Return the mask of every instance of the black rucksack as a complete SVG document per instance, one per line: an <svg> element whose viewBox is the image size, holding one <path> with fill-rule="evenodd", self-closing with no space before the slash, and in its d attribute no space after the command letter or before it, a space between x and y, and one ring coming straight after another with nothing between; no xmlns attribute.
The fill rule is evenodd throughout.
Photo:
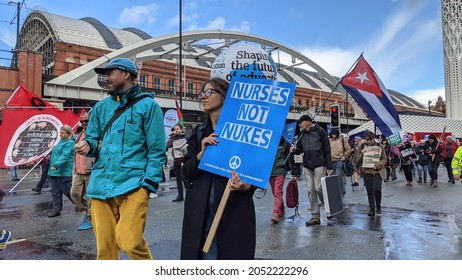
<svg viewBox="0 0 462 280"><path fill-rule="evenodd" d="M344 174L348 177L352 176L354 172L354 167L350 157L346 158L345 159L343 162L343 170ZM344 140L345 140L342 136L341 140L342 142L343 152L345 151L345 147Z"/></svg>
<svg viewBox="0 0 462 280"><path fill-rule="evenodd" d="M294 177L288 184L286 190L286 206L289 208L295 208L295 214L293 217L294 219L296 214L300 217L298 210L299 203L298 196L299 198L298 185L296 178Z"/></svg>
<svg viewBox="0 0 462 280"><path fill-rule="evenodd" d="M347 158L343 163L343 168L344 174L348 177L352 176L354 174L354 170L355 170L353 165L351 161L351 159Z"/></svg>

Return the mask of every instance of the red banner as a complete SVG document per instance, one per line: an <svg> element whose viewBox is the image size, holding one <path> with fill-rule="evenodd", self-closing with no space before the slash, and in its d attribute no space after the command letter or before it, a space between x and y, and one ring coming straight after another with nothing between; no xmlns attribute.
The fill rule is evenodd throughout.
<svg viewBox="0 0 462 280"><path fill-rule="evenodd" d="M432 134L438 139L441 137L441 132L415 132L414 135L415 136L414 139L417 143L418 142L423 139L423 140L427 140L425 136L427 136L427 137ZM444 141L447 136L451 136L452 134L452 132L445 132L443 136L443 139Z"/></svg>
<svg viewBox="0 0 462 280"><path fill-rule="evenodd" d="M3 119L0 128L0 167L4 168L32 163L46 154L59 142L59 131L62 125L67 125L74 127L79 121L80 113L75 114L70 110L61 111L60 109L47 107L40 109L4 109Z"/></svg>
<svg viewBox="0 0 462 280"><path fill-rule="evenodd" d="M29 107L42 108L47 107L52 108L56 107L51 104L52 103L47 102L30 91L21 85L15 90L15 91L7 102L6 106L17 107L23 107L27 108Z"/></svg>

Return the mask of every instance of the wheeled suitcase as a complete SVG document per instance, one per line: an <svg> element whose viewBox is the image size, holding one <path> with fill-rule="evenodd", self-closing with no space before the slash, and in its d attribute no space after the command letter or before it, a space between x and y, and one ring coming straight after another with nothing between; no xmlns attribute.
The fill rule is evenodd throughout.
<svg viewBox="0 0 462 280"><path fill-rule="evenodd" d="M327 217L331 217L339 213L343 212L343 204L341 192L339 179L337 175L330 176L326 176L321 178L322 189L324 201L324 206Z"/></svg>

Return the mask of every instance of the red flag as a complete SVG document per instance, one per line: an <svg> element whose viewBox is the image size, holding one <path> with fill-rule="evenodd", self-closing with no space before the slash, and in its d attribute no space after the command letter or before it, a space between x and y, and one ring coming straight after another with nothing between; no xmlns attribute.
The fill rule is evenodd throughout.
<svg viewBox="0 0 462 280"><path fill-rule="evenodd" d="M181 124L182 127L184 127L184 122L182 113L180 108L178 104L177 96L174 96L176 107L176 109L178 117L178 123Z"/></svg>
<svg viewBox="0 0 462 280"><path fill-rule="evenodd" d="M62 125L70 125L71 127L79 121L80 113L75 114L70 110L62 111L56 108L44 108L40 110L32 109L4 110L2 124L0 127L0 167L4 168L7 167L17 166L33 162L47 154L54 145L59 142L59 131Z"/></svg>
<svg viewBox="0 0 462 280"><path fill-rule="evenodd" d="M48 102L47 102L21 85L19 85L19 86L15 91L10 98L6 103L6 106L25 107L42 108L47 107L51 108L55 107L55 106Z"/></svg>

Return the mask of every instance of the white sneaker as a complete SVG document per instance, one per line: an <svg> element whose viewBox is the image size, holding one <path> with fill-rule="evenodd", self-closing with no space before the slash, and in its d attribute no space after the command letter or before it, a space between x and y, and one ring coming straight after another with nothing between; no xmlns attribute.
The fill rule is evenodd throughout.
<svg viewBox="0 0 462 280"><path fill-rule="evenodd" d="M158 196L158 194L156 193L150 193L149 198L151 199L159 197Z"/></svg>

